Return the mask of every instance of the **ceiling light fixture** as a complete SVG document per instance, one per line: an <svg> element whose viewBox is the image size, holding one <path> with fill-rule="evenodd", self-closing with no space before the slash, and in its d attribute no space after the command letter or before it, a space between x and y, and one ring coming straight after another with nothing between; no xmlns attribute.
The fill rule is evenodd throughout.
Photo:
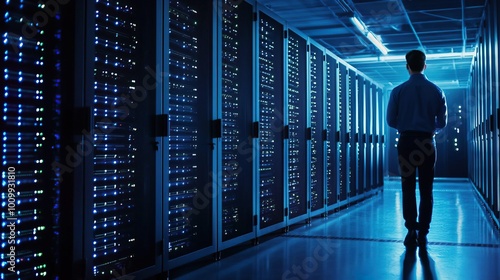
<svg viewBox="0 0 500 280"><path fill-rule="evenodd" d="M353 24L365 35L368 31L366 27L363 22L362 22L356 17L351 17L350 19Z"/></svg>
<svg viewBox="0 0 500 280"><path fill-rule="evenodd" d="M387 55L388 54L388 50L383 44L379 38L379 36L375 35L373 32L369 31L365 24L357 17L355 16L350 18L351 21L362 34L374 45L378 48L383 55Z"/></svg>
<svg viewBox="0 0 500 280"><path fill-rule="evenodd" d="M388 50L377 37L374 33L370 31L365 35L372 43L373 44L381 51L383 55L387 55L388 54Z"/></svg>

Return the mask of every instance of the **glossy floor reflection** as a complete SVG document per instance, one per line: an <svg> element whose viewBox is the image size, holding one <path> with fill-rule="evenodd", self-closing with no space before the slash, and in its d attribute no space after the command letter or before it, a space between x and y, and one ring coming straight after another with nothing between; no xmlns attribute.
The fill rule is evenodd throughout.
<svg viewBox="0 0 500 280"><path fill-rule="evenodd" d="M500 279L500 236L493 223L484 210L470 183L463 181L436 180L434 195L434 212L430 232L428 236L429 244L427 250L406 250L402 243L406 232L402 217L400 181L386 181L383 192L359 204L324 218L314 218L310 224L298 226L289 232L241 250L216 262L212 262L200 267L171 271L171 279L232 279L315 279L448 279L452 280L467 279Z"/></svg>

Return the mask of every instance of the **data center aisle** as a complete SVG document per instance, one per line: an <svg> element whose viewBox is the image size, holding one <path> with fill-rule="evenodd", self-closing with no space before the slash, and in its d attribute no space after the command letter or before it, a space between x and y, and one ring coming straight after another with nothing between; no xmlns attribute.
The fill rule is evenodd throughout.
<svg viewBox="0 0 500 280"><path fill-rule="evenodd" d="M435 183L433 219L428 237L429 243L427 252L406 250L402 243L406 232L402 220L400 181L395 180L385 181L384 191L364 202L324 218L316 218L308 225L302 225L286 233L247 248L201 267L172 271L170 279L232 279L392 279L500 279L500 236L484 209L471 184L466 181L439 180Z"/></svg>

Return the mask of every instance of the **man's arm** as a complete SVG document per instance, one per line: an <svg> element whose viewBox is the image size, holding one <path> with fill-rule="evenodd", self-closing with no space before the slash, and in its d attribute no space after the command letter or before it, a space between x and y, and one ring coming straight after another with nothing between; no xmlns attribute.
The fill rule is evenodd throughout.
<svg viewBox="0 0 500 280"><path fill-rule="evenodd" d="M447 124L447 105L446 98L443 92L442 94L441 92L442 98L440 101L441 105L439 109L438 113L436 117L436 125L435 125L437 129L441 129L445 127Z"/></svg>
<svg viewBox="0 0 500 280"><path fill-rule="evenodd" d="M395 92L396 88L394 89L393 89L390 95L387 108L386 117L387 122L390 127L395 128L396 128L397 124L398 110L398 104L397 95Z"/></svg>

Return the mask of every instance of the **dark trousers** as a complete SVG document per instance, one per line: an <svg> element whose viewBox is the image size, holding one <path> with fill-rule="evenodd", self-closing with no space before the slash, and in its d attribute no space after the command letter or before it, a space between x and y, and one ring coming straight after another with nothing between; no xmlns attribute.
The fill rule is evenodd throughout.
<svg viewBox="0 0 500 280"><path fill-rule="evenodd" d="M418 230L424 235L428 233L432 217L433 203L433 193L432 195L434 176L434 168L436 160L436 149L434 140L432 134L419 132L402 132L397 146L399 167L402 183L403 205L403 216L405 220L405 227L411 230ZM419 211L417 215L416 194L416 181L417 171L418 170L420 198Z"/></svg>

